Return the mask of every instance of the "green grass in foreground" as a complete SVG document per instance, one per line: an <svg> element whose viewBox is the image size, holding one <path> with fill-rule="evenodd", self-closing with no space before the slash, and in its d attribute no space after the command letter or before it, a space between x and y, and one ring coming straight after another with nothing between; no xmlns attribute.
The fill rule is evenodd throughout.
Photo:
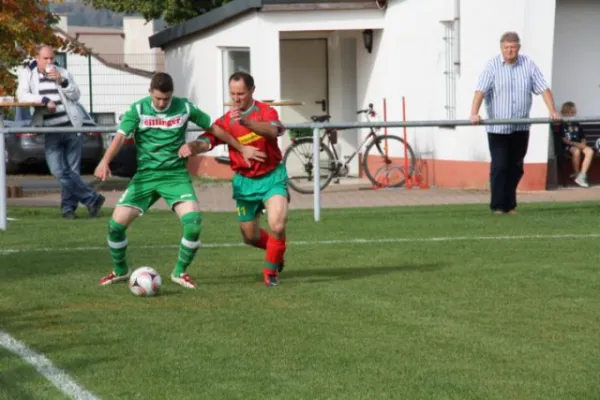
<svg viewBox="0 0 600 400"><path fill-rule="evenodd" d="M201 250L189 272L202 284L195 292L174 285L167 279L175 260L182 227L172 213L153 211L136 221L128 231L130 266L151 265L161 273L164 283L161 297L136 299L123 284L100 288L96 281L111 268L105 239L108 216L95 220L63 221L55 209L9 208L9 216L17 218L0 237L0 328L49 358L84 387L104 399L595 399L600 394L600 312L597 237L547 238L532 235L599 234L600 207L592 203L523 205L519 217L491 216L485 206L418 207L324 210L322 223L313 223L310 210L290 214L286 267L279 287L267 290L261 283L262 251L246 247L208 247ZM0 398L62 399L61 394L22 361L0 349ZM202 240L208 244L241 242L234 213L205 213ZM426 238L434 237L463 238L459 240L382 243L342 243L351 239ZM519 239L475 240L481 237L525 236ZM328 240L342 241L334 245L319 243Z"/></svg>

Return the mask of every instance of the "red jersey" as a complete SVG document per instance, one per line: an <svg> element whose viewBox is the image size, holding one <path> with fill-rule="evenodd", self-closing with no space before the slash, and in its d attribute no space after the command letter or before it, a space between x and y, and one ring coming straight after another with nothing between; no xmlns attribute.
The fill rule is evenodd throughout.
<svg viewBox="0 0 600 400"><path fill-rule="evenodd" d="M266 158L264 162L250 161L251 165L249 168L241 154L233 148L229 148L229 154L231 161L231 166L232 170L244 176L251 177L256 177L261 176L275 169L282 159L282 154L278 144L277 138L270 139L253 132L248 128L231 119L230 112L229 111L214 123L226 131L239 141L242 145L249 145L257 148L266 154ZM276 110L265 103L255 101L248 111L243 113L243 117L248 120L268 122L283 129ZM210 134L206 133L201 136L208 137L213 147L223 143Z"/></svg>

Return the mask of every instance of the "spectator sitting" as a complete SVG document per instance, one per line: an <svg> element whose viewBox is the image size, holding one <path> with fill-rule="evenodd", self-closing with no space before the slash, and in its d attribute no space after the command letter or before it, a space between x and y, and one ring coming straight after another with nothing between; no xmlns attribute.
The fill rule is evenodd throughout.
<svg viewBox="0 0 600 400"><path fill-rule="evenodd" d="M562 122L559 127L559 131L562 137L565 151L571 154L574 173L569 176L574 179L576 184L582 187L589 187L587 180L587 173L593 160L594 150L585 144L585 135L583 130L579 123L573 122ZM569 101L562 104L561 113L564 117L572 117L576 116L577 110L574 102ZM584 157L582 163L581 160L582 153Z"/></svg>

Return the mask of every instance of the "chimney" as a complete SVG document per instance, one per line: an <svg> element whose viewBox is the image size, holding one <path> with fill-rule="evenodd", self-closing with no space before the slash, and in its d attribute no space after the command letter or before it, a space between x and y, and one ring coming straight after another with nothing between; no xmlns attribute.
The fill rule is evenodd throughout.
<svg viewBox="0 0 600 400"><path fill-rule="evenodd" d="M146 22L144 18L140 16L123 16L123 22L124 44L124 62L131 67L153 72L158 70L162 70L162 64L163 54L161 49L151 49L149 45L148 37L153 35L156 31L156 20Z"/></svg>
<svg viewBox="0 0 600 400"><path fill-rule="evenodd" d="M58 17L59 15L59 20L55 26L55 27L60 29L65 32L68 32L68 18L67 14L57 14Z"/></svg>

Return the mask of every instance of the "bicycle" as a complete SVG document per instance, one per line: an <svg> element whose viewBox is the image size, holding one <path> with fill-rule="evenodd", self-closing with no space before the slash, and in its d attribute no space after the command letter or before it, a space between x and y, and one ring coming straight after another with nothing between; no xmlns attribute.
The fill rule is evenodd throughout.
<svg viewBox="0 0 600 400"><path fill-rule="evenodd" d="M362 169L369 180L374 186L399 187L404 185L407 176L412 176L415 170L415 157L412 147L398 136L377 134L378 128L370 127L368 135L364 138L355 151L349 156L344 157L345 161L340 160L336 149L338 129L330 128L325 129L320 139L320 153L324 158L319 157L320 175L321 175L320 190L325 189L335 177L337 184L340 178L349 176L349 164L364 146L366 145L361 164ZM308 194L314 193L313 133L312 129L298 130L291 129L290 134L293 143L284 151L283 162L288 170L289 186L299 193ZM290 172L294 170L292 154L296 155L300 161L300 169L307 177L291 176ZM358 110L356 115L365 114L368 122L376 115L373 104L369 104L367 109ZM399 157L394 158L407 158L407 164L402 160L396 161L397 166L392 166L394 160L388 154L389 149L394 149ZM312 121L317 123L329 122L331 115L311 116ZM305 186L300 186L301 179L306 179L309 185ZM392 177L400 174L400 179L392 183ZM383 165L377 169L376 165L377 161L382 161ZM405 170L408 164L408 174Z"/></svg>

